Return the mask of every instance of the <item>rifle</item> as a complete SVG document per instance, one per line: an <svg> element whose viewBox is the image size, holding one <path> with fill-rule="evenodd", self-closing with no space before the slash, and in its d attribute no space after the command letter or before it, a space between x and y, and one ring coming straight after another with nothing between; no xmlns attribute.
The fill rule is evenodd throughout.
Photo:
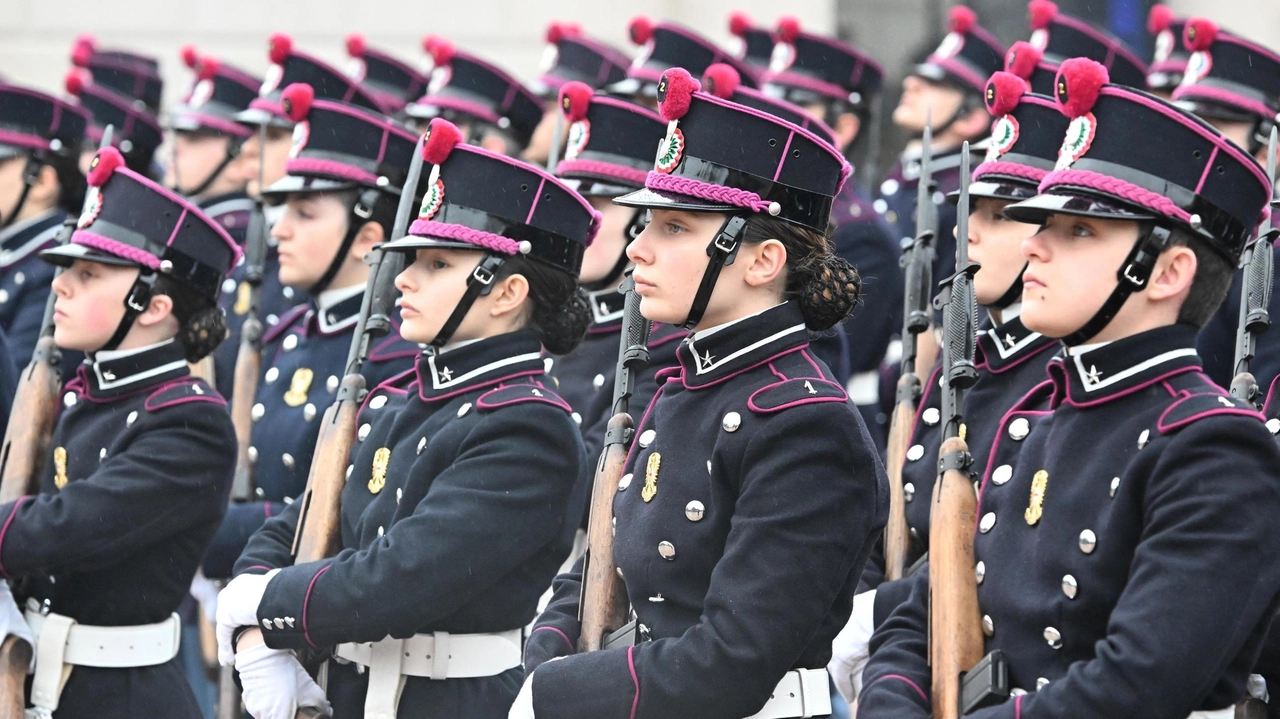
<svg viewBox="0 0 1280 719"><path fill-rule="evenodd" d="M943 310L943 367L942 404L943 440L939 455L939 474L932 501L929 547L930 625L929 634L933 714L936 719L956 719L973 707L962 705L961 678L982 657L983 641L978 608L973 543L976 520L976 494L970 473L972 459L964 439L963 408L964 393L976 382L978 374L974 363L977 323L977 309L972 280L979 267L968 259L968 236L970 161L967 142L962 157L960 194L957 212L956 273L945 280L935 306Z"/></svg>
<svg viewBox="0 0 1280 719"><path fill-rule="evenodd" d="M14 502L24 496L37 494L58 412L58 401L62 386L60 368L61 352L55 343L53 318L57 295L51 289L46 303L40 335L31 359L19 378L8 424L0 450L0 503ZM35 649L27 642L11 635L0 644L0 719L23 719L25 712L25 679ZM68 216L60 229L57 242L66 245L77 227L78 216ZM113 127L109 124L104 130L98 150L112 146ZM90 187L81 213L88 208L97 189Z"/></svg>
<svg viewBox="0 0 1280 719"><path fill-rule="evenodd" d="M1270 322L1268 307L1272 291L1273 275L1273 245L1280 230L1274 229L1269 215L1260 226L1257 239L1246 252L1242 265L1244 269L1234 367L1235 373L1230 388L1231 396L1261 409L1262 391L1250 369L1250 364L1255 354L1257 337L1269 328ZM1277 160L1277 129L1272 127L1267 156L1267 176L1274 180Z"/></svg>
<svg viewBox="0 0 1280 719"><path fill-rule="evenodd" d="M367 391L361 368L368 356L372 340L387 335L393 328L391 317L394 312L397 293L394 282L404 265L404 255L375 247L365 259L370 268L359 321L356 327L344 374L334 402L324 413L304 492L292 552L296 564L317 561L331 556L339 546L341 514L340 496L345 485L348 457L355 437L357 414ZM419 139L399 201L391 241L403 238L407 233L421 174L423 140ZM297 710L297 719L327 718L326 714L315 708L304 707Z"/></svg>
<svg viewBox="0 0 1280 719"><path fill-rule="evenodd" d="M933 201L934 187L931 164L932 129L927 124L924 132L917 206L917 235L915 240L905 246L900 262L905 274L904 324L901 336L903 356L887 445L886 462L890 492L890 508L884 536L884 547L886 580L896 580L903 577L910 543L906 518L902 472L923 389L920 368L927 374L932 367L936 350L921 353L921 339L931 340L932 313L929 305L936 234L937 211Z"/></svg>
<svg viewBox="0 0 1280 719"><path fill-rule="evenodd" d="M249 307L241 329L240 343L235 366L230 412L237 441L237 458L230 499L234 504L252 500L254 493L253 467L248 455L251 439L252 422L251 411L256 398L261 362L263 327L260 317L261 287L264 279L267 248L267 232L261 190L264 186L264 157L260 154L258 171L259 195L255 199L245 242L245 282L249 288ZM243 715L239 690L234 680L234 667L219 665L217 719L241 719ZM267 140L267 126L264 122L259 129L260 153L264 152Z"/></svg>
<svg viewBox="0 0 1280 719"><path fill-rule="evenodd" d="M628 410L639 372L649 364L648 340L652 324L640 313L641 298L635 291L632 270L627 270L623 285L625 293L624 320L613 398L612 416L607 426L605 442L595 473L588 524L587 548L583 558L583 581L579 609L581 627L579 645L580 651L594 651L602 648L606 636L625 624L629 607L625 584L617 574L613 551L612 506L636 426Z"/></svg>

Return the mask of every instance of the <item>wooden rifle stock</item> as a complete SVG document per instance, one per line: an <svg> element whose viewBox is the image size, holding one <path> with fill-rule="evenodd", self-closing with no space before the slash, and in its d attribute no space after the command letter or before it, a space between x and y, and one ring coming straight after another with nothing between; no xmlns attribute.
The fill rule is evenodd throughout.
<svg viewBox="0 0 1280 719"><path fill-rule="evenodd" d="M913 373L902 376L898 383L898 400L893 411L886 451L886 469L889 478L890 500L889 512L884 535L885 578L889 581L901 579L905 572L910 540L908 526L905 514L905 498L902 474L917 412L916 401L910 398L920 396L920 378Z"/></svg>
<svg viewBox="0 0 1280 719"><path fill-rule="evenodd" d="M958 719L960 715L960 686L962 675L981 660L984 646L977 597L973 541L976 524L977 500L974 485L965 471L952 469L943 473L937 481L932 502L929 547L930 616L929 641L932 678L932 703L934 719ZM967 445L963 439L952 437L943 442L939 456L967 454Z"/></svg>
<svg viewBox="0 0 1280 719"><path fill-rule="evenodd" d="M613 503L625 465L628 450L626 442L606 443L596 470L591 499L588 529L588 553L584 555L583 574L583 595L579 651L593 651L601 649L605 636L624 625L627 621L628 599L624 583L618 575L613 553ZM617 413L610 419L607 430L608 436L629 437L634 429L633 421L629 413Z"/></svg>
<svg viewBox="0 0 1280 719"><path fill-rule="evenodd" d="M340 495L345 485L348 456L354 441L359 403L355 398L364 396L365 379L359 374L349 374L343 378L339 393L341 398L327 409L322 422L305 489L293 549L296 564L326 559L338 545L340 530Z"/></svg>
<svg viewBox="0 0 1280 719"><path fill-rule="evenodd" d="M255 402L261 364L260 340L263 330L260 320L255 316L251 316L243 323L234 374L234 385L231 398L230 413L237 440L237 459L232 486L231 498L233 502L243 502L252 500L254 491L253 469L247 452L250 446L252 425L252 407Z"/></svg>
<svg viewBox="0 0 1280 719"><path fill-rule="evenodd" d="M9 635L0 647L0 691L4 698L0 702L0 719L25 719L25 681L34 650L29 643L15 636Z"/></svg>

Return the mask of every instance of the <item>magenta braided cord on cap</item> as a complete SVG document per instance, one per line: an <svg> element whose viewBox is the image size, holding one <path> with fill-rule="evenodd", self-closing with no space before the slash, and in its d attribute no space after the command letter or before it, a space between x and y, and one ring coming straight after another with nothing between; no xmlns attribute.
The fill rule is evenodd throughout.
<svg viewBox="0 0 1280 719"><path fill-rule="evenodd" d="M650 171L646 179L645 185L648 189L672 192L744 208L757 212L766 212L771 204L755 193L687 178Z"/></svg>
<svg viewBox="0 0 1280 719"><path fill-rule="evenodd" d="M410 233L416 236L425 236L451 240L456 240L479 246L501 254L515 255L520 253L520 243L507 237L457 224L437 222L429 220L416 220L411 224Z"/></svg>
<svg viewBox="0 0 1280 719"><path fill-rule="evenodd" d="M644 185L646 181L646 172L602 161L588 160L566 160L559 163L556 168L556 175L586 174L613 178L630 184Z"/></svg>
<svg viewBox="0 0 1280 719"><path fill-rule="evenodd" d="M1020 178L1039 184L1047 175L1048 171L1017 163L1005 161L992 161L982 163L973 171L972 178L975 182L988 175L996 174Z"/></svg>
<svg viewBox="0 0 1280 719"><path fill-rule="evenodd" d="M1170 199L1154 192L1117 178L1091 171L1067 169L1048 173L1039 186L1039 192L1044 193L1060 185L1068 185L1101 191L1172 218L1189 224L1191 215L1179 207Z"/></svg>

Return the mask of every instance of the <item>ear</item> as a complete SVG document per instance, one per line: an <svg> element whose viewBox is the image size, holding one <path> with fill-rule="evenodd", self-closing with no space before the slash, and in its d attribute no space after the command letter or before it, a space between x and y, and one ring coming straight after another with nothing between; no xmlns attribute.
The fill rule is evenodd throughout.
<svg viewBox="0 0 1280 719"><path fill-rule="evenodd" d="M61 189L56 172L52 166L46 164L39 170L36 181L30 191L31 199L40 204L57 204Z"/></svg>
<svg viewBox="0 0 1280 719"><path fill-rule="evenodd" d="M173 308L173 301L171 297L161 294L157 294L152 296L146 310L137 317L135 321L142 326L149 327L160 323L172 316Z"/></svg>
<svg viewBox="0 0 1280 719"><path fill-rule="evenodd" d="M384 241L385 237L383 226L377 222L370 221L364 223L357 234L348 254L348 259L363 263L363 258L372 250L374 246Z"/></svg>
<svg viewBox="0 0 1280 719"><path fill-rule="evenodd" d="M838 116L834 128L838 147L842 149L847 149L859 135L861 127L861 120L855 113L847 112Z"/></svg>
<svg viewBox="0 0 1280 719"><path fill-rule="evenodd" d="M1160 302L1178 299L1183 302L1188 295L1198 267L1198 262L1193 250L1185 245L1170 247L1158 259L1148 286L1145 291L1150 302Z"/></svg>
<svg viewBox="0 0 1280 719"><path fill-rule="evenodd" d="M498 318L507 317L519 312L525 307L529 294L529 284L527 278L520 274L516 273L505 278L495 285L489 296L489 313L491 317Z"/></svg>
<svg viewBox="0 0 1280 719"><path fill-rule="evenodd" d="M786 266L787 254L785 246L777 239L769 239L757 244L744 246L740 251L738 262L746 261L743 279L749 287L761 287L771 284L782 276ZM749 250L745 254L742 250Z"/></svg>

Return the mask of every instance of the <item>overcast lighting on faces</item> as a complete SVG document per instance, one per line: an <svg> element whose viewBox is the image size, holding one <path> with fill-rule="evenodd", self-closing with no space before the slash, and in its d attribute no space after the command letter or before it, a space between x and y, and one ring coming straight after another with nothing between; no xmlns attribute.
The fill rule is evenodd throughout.
<svg viewBox="0 0 1280 719"><path fill-rule="evenodd" d="M436 338L452 311L464 294L469 276L482 258L481 253L467 250L432 248L417 250L416 255L410 255L405 269L396 277L395 284L400 293L401 323L400 334L406 341L427 345ZM468 321L482 304L477 302L454 334L453 340L467 339L470 330Z"/></svg>
<svg viewBox="0 0 1280 719"><path fill-rule="evenodd" d="M1012 201L981 197L975 199L969 221L969 258L981 266L974 278L975 296L979 305L989 306L999 301L1016 281L1027 263L1021 252L1022 242L1036 233L1038 225L1015 222L1004 215L1003 211Z"/></svg>
<svg viewBox="0 0 1280 719"><path fill-rule="evenodd" d="M348 208L336 195L320 193L289 194L284 206L284 212L272 229L272 236L278 240L279 264L279 278L284 285L298 289L308 289L324 276L347 231Z"/></svg>
<svg viewBox="0 0 1280 719"><path fill-rule="evenodd" d="M107 265L83 260L77 260L53 280L52 287L57 296L54 311L54 341L61 348L89 352L99 350L110 340L124 315L124 299L139 275L138 268Z"/></svg>
<svg viewBox="0 0 1280 719"><path fill-rule="evenodd" d="M633 276L641 300L640 311L646 318L656 322L679 325L685 321L708 261L706 247L723 224L725 215L718 213L700 213L653 209L651 223L627 248L627 256L636 266ZM712 300L723 299L723 293L713 293ZM710 305L708 315L712 314Z"/></svg>

